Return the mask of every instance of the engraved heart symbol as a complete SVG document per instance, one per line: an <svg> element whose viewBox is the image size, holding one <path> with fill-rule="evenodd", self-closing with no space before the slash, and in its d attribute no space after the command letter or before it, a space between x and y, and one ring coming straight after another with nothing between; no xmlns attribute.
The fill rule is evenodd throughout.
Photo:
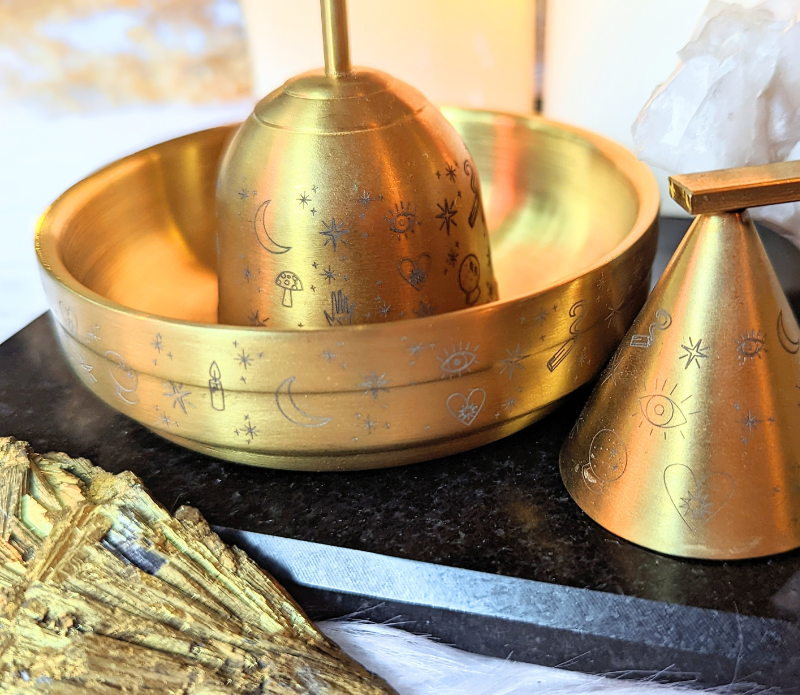
<svg viewBox="0 0 800 695"><path fill-rule="evenodd" d="M447 408L452 415L466 426L470 426L475 420L481 411L485 402L486 396L485 390L481 388L473 388L466 397L461 393L456 392L450 395L447 400Z"/></svg>
<svg viewBox="0 0 800 695"><path fill-rule="evenodd" d="M427 278L430 270L431 262L431 258L429 254L423 253L414 260L410 258L402 258L398 264L398 270L401 276L415 289L420 290Z"/></svg>
<svg viewBox="0 0 800 695"><path fill-rule="evenodd" d="M681 464L674 464L667 467L664 472L664 483L669 496L674 506L691 531L695 532L717 514L732 496L734 489L734 480L730 475L720 472L712 472L700 481L688 466Z"/></svg>

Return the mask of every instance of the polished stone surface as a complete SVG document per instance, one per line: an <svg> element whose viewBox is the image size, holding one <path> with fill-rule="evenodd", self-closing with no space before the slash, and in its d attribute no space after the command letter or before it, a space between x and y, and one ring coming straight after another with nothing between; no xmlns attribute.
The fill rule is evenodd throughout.
<svg viewBox="0 0 800 695"><path fill-rule="evenodd" d="M0 346L0 433L29 441L36 451L62 450L74 456L84 456L110 471L133 470L170 511L182 504L196 505L212 524L551 583L794 622L800 620L800 551L762 560L725 563L681 560L653 553L611 535L584 515L567 494L558 474L558 451L589 393L586 389L576 392L559 411L505 440L456 456L400 468L357 472L316 474L250 468L209 458L169 443L105 405L76 379L58 350L48 316L41 317ZM771 235L766 244L797 314L800 307L800 252ZM664 224L656 273L663 266L686 226L682 221Z"/></svg>

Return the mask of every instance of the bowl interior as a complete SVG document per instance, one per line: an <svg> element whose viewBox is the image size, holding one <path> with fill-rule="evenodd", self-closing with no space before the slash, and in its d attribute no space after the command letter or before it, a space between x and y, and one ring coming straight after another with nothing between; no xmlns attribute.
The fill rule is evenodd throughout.
<svg viewBox="0 0 800 695"><path fill-rule="evenodd" d="M216 323L217 294L214 195L217 164L233 127L226 127L173 140L118 162L81 184L90 188L63 231L59 246L63 263L76 280L103 297L139 311L201 323ZM445 114L463 136L479 168L485 212L492 242L492 253L501 301L533 294L590 268L623 241L633 227L640 209L636 189L606 149L579 134L544 121L457 109L445 109Z"/></svg>

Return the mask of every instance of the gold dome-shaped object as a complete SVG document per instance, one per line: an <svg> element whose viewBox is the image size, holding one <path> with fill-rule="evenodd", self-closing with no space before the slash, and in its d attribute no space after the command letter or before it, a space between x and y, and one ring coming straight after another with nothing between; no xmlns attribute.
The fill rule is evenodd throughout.
<svg viewBox="0 0 800 695"><path fill-rule="evenodd" d="M600 136L542 119L459 109L442 109L469 146L481 171L486 213L501 298L498 302L410 321L306 330L279 331L216 324L214 185L219 159L233 128L216 128L163 143L116 162L67 190L43 215L37 231L37 250L45 289L63 351L77 378L109 405L168 439L201 452L252 465L311 470L334 470L388 467L452 454L507 436L552 411L563 397L595 376L644 302L657 238L658 189L652 174L629 150Z"/></svg>
<svg viewBox="0 0 800 695"><path fill-rule="evenodd" d="M416 318L480 305L497 298L477 169L463 141L444 116L415 89L381 72L350 67L344 0L322 0L326 68L296 77L263 99L235 134L223 158L217 186L219 305L219 323L288 329L371 323Z"/></svg>
<svg viewBox="0 0 800 695"><path fill-rule="evenodd" d="M719 560L760 557L800 547L800 435L798 402L800 383L800 329L745 207L800 199L800 162L674 177L671 181L672 196L690 212L699 214L599 382L560 454L562 480L575 501L592 518L613 533L642 546L672 555Z"/></svg>

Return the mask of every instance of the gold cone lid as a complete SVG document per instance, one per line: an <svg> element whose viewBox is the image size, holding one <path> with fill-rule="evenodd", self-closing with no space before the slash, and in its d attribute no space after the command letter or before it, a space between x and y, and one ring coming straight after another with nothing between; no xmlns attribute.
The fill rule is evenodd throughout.
<svg viewBox="0 0 800 695"><path fill-rule="evenodd" d="M752 558L800 547L800 330L747 211L698 216L605 372L561 452L561 474L571 496L590 517L612 532L639 545L672 555L712 559Z"/></svg>

